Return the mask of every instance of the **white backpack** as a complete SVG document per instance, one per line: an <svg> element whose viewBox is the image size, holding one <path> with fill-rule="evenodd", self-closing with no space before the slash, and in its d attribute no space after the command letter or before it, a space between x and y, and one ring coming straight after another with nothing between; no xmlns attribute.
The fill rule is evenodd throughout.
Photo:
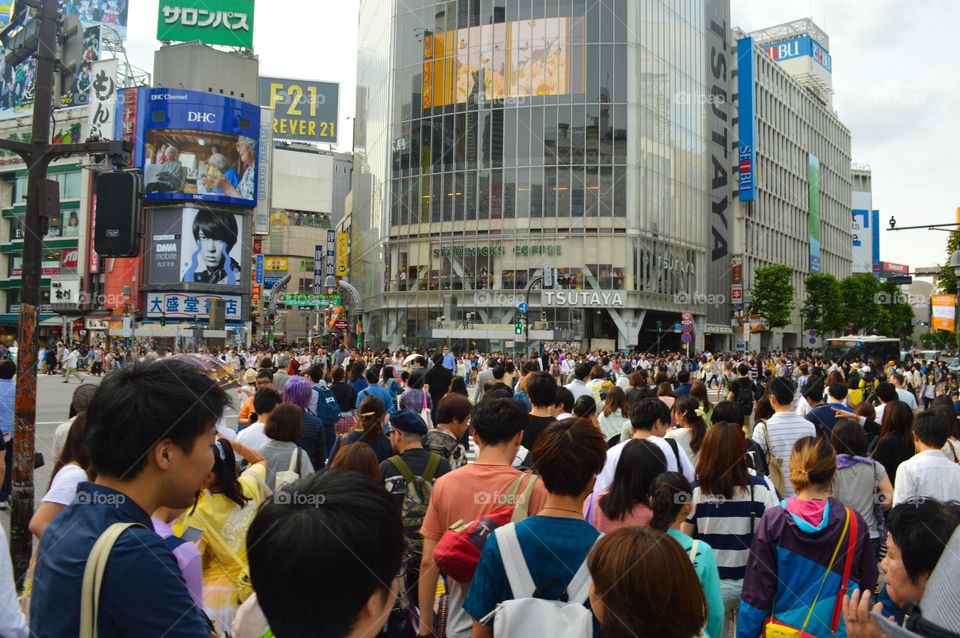
<svg viewBox="0 0 960 638"><path fill-rule="evenodd" d="M590 578L586 558L567 587L567 601L551 601L532 597L536 587L523 556L516 534L515 524L511 523L495 529L495 534L514 599L502 602L480 622L487 624L493 619L493 635L497 638L510 638L516 636L550 636L554 638L591 638L593 634L593 614L583 605L587 601Z"/></svg>

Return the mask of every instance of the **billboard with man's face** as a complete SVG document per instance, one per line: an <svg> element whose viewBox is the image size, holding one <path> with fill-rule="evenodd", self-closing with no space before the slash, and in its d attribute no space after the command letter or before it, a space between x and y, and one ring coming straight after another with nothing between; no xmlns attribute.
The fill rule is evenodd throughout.
<svg viewBox="0 0 960 638"><path fill-rule="evenodd" d="M187 207L181 208L152 208L149 242L148 263L148 284L198 284L206 286L219 286L240 287L243 277L243 254L244 216L229 211Z"/></svg>
<svg viewBox="0 0 960 638"><path fill-rule="evenodd" d="M218 95L178 89L155 88L149 91L144 112L140 116L145 143L137 148L138 164L144 171L145 195L146 200L219 202L254 208L257 203L258 144L260 120L260 110L258 106Z"/></svg>

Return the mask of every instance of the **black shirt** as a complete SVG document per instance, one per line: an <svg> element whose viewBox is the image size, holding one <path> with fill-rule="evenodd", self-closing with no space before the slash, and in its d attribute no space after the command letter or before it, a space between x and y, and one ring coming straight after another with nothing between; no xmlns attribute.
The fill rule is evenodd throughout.
<svg viewBox="0 0 960 638"><path fill-rule="evenodd" d="M874 453L874 459L883 465L890 479L891 484L895 484L896 471L901 463L913 457L915 453L915 449L913 441L904 437L898 436L889 436L881 438Z"/></svg>
<svg viewBox="0 0 960 638"><path fill-rule="evenodd" d="M540 434L551 424L557 420L553 417L546 417L529 415L521 444L528 450L532 450L535 443Z"/></svg>
<svg viewBox="0 0 960 638"><path fill-rule="evenodd" d="M380 464L381 478L387 491L394 497L398 504L402 506L403 499L408 485L400 472L390 461L385 460ZM425 470L430 458L433 453L423 448L406 449L400 456L415 476L423 476ZM451 471L449 462L441 456L441 458L432 478L431 483L435 482L437 478Z"/></svg>
<svg viewBox="0 0 960 638"><path fill-rule="evenodd" d="M394 454L393 450L388 438L384 435L380 434L375 434L365 441L370 445L376 454L379 463ZM363 435L361 431L355 430L339 437L331 450L329 457L332 462L340 448L340 447L360 441Z"/></svg>
<svg viewBox="0 0 960 638"><path fill-rule="evenodd" d="M431 397L433 405L432 415L435 419L438 405L447 392L454 374L449 370L441 365L435 365L425 373L424 384L429 386L429 393Z"/></svg>

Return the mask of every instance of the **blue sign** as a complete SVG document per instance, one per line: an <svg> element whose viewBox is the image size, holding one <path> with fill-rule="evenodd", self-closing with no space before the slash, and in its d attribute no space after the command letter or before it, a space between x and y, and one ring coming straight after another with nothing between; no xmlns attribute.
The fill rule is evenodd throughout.
<svg viewBox="0 0 960 638"><path fill-rule="evenodd" d="M260 129L260 108L253 104L211 93L165 88L155 88L146 92L145 108L137 111L144 142L137 147L137 165L143 169L146 200L219 202L254 208L257 203L258 144Z"/></svg>
<svg viewBox="0 0 960 638"><path fill-rule="evenodd" d="M526 302L522 302L517 305L518 310L521 314L525 314L528 312L529 308L528 304Z"/></svg>
<svg viewBox="0 0 960 638"><path fill-rule="evenodd" d="M774 59L779 62L804 56L812 58L828 72L832 72L832 59L828 51L806 34L793 39L763 45L764 51Z"/></svg>
<svg viewBox="0 0 960 638"><path fill-rule="evenodd" d="M692 335L689 333L683 333L680 338L682 343L685 344L689 344L692 340Z"/></svg>
<svg viewBox="0 0 960 638"><path fill-rule="evenodd" d="M271 289L279 282L282 277L265 277L263 283L264 289Z"/></svg>
<svg viewBox="0 0 960 638"><path fill-rule="evenodd" d="M256 256L256 264L255 279L255 283L259 284L263 284L264 276L264 257L262 254Z"/></svg>
<svg viewBox="0 0 960 638"><path fill-rule="evenodd" d="M754 107L756 95L755 80L755 62L752 38L747 37L737 41L738 68L739 118L738 129L739 138L738 159L738 188L740 201L751 201L755 199L756 123Z"/></svg>

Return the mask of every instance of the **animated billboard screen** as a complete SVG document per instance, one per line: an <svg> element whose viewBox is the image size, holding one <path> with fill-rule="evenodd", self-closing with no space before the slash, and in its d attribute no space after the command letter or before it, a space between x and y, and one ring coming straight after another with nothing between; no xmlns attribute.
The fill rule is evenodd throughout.
<svg viewBox="0 0 960 638"><path fill-rule="evenodd" d="M157 88L150 90L141 119L144 141L137 149L139 166L143 169L146 199L156 201L196 201L233 204L253 208L257 203L258 142L261 110L258 106L218 95L177 89Z"/></svg>
<svg viewBox="0 0 960 638"><path fill-rule="evenodd" d="M148 245L148 284L194 284L239 287L242 282L244 216L229 211L185 207L153 208L151 216L151 227Z"/></svg>

